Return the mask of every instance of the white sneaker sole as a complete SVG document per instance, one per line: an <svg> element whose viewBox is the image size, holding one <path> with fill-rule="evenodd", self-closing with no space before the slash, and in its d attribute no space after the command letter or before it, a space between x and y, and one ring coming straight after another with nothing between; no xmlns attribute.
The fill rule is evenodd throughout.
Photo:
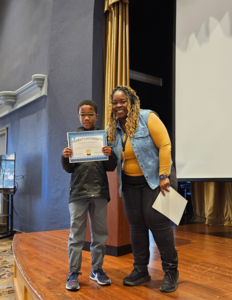
<svg viewBox="0 0 232 300"><path fill-rule="evenodd" d="M99 285L105 285L106 286L111 284L111 281L106 282L108 283L103 283L99 281L98 280L97 276L94 276L94 278L91 274L90 277L90 279L97 282Z"/></svg>
<svg viewBox="0 0 232 300"><path fill-rule="evenodd" d="M72 291L76 291L80 289L80 284L78 287L72 288L68 287L66 283L66 289Z"/></svg>

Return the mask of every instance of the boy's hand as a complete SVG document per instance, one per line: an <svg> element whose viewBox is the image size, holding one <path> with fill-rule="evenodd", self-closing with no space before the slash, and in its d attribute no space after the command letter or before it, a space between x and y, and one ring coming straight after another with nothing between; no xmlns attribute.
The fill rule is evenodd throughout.
<svg viewBox="0 0 232 300"><path fill-rule="evenodd" d="M73 152L71 148L67 147L63 150L63 154L62 152L63 156L63 157L68 158L72 156L73 154Z"/></svg>
<svg viewBox="0 0 232 300"><path fill-rule="evenodd" d="M110 156L111 154L111 148L108 146L104 146L102 149L103 154L107 156Z"/></svg>

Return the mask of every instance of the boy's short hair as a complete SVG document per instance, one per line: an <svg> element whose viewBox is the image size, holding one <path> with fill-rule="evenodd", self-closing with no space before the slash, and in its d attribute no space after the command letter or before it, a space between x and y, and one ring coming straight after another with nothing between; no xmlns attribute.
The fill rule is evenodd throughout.
<svg viewBox="0 0 232 300"><path fill-rule="evenodd" d="M77 108L78 114L79 112L79 108L84 105L88 105L93 107L95 111L96 115L97 113L97 105L94 101L90 100L84 100L80 102Z"/></svg>

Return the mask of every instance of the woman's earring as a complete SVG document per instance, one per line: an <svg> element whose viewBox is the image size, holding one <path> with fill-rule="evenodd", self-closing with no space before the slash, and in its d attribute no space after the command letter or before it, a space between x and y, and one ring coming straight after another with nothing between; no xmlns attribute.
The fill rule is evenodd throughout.
<svg viewBox="0 0 232 300"><path fill-rule="evenodd" d="M116 119L116 118L113 112L111 112L111 117L113 121Z"/></svg>

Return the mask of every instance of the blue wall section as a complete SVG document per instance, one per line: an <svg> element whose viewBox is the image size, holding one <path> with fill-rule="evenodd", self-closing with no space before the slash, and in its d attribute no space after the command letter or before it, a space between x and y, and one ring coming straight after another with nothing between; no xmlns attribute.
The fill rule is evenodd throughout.
<svg viewBox="0 0 232 300"><path fill-rule="evenodd" d="M0 65L1 69L0 76L0 91L5 90L15 90L31 80L31 76L36 73L43 73L47 74L48 70L48 50L50 30L50 24L53 0L1 0L0 3Z"/></svg>
<svg viewBox="0 0 232 300"><path fill-rule="evenodd" d="M8 127L8 152L16 152L16 175L25 175L24 179L18 180L18 190L15 196L15 209L18 214L14 214L15 220L14 228L27 232L69 228L68 196L70 175L61 168L60 157L65 146L66 132L75 130L80 124L77 118L77 104L84 99L94 99L101 110L102 96L102 55L103 33L103 15L104 1L68 0L2 0L0 4L0 56L0 90L16 90L31 80L31 75L39 73L48 74L48 97L42 97L10 114L0 119L0 128ZM101 116L97 124L101 125Z"/></svg>

